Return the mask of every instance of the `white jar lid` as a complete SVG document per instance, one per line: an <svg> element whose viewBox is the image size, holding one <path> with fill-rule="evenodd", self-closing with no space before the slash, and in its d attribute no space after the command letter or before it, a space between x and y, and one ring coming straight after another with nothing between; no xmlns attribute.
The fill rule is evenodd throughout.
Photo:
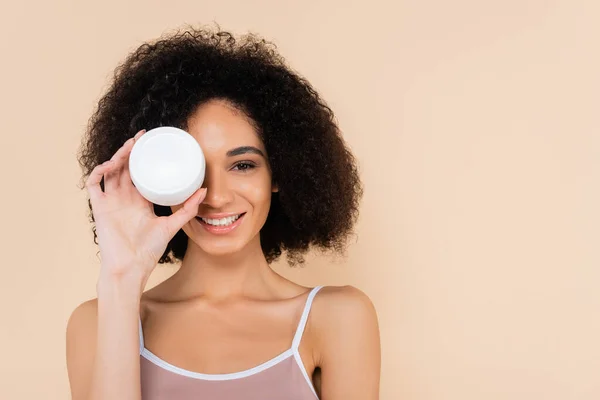
<svg viewBox="0 0 600 400"><path fill-rule="evenodd" d="M167 206L182 204L202 185L205 174L205 157L197 141L188 132L175 127L165 126L149 130L136 140L129 157L129 169L131 178L135 186L142 196L149 201L158 205Z"/></svg>

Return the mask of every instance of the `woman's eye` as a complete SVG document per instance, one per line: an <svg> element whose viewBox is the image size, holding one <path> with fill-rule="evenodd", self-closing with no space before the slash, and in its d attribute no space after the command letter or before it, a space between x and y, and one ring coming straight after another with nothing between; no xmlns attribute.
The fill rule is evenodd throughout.
<svg viewBox="0 0 600 400"><path fill-rule="evenodd" d="M255 165L250 163L244 162L240 162L236 164L235 164L234 168L236 168L241 171L248 171L256 167L255 166Z"/></svg>

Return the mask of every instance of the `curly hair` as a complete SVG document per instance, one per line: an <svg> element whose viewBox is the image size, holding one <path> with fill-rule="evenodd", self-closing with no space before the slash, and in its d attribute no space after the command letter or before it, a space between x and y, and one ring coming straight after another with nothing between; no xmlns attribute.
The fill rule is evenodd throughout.
<svg viewBox="0 0 600 400"><path fill-rule="evenodd" d="M95 166L107 160L131 137L140 130L169 125L186 130L188 119L199 106L213 99L226 100L250 120L265 145L274 182L280 191L273 193L267 219L260 231L261 248L268 263L276 261L285 249L289 266L304 264L304 255L312 245L322 251L331 250L344 254L347 241L357 220L359 204L363 191L356 160L342 138L333 112L306 79L288 67L274 44L251 32L236 38L230 33L219 29L195 28L187 24L185 31L179 30L139 46L115 69L112 84L98 102L97 108L89 120L78 154L78 161L84 172L82 180L87 178ZM182 229L169 242L158 263L173 263L174 259L182 260L187 248L188 238ZM169 216L171 208L153 204L156 216ZM91 202L88 198L90 222L95 222ZM94 243L99 244L93 223ZM99 184L104 191L104 179Z"/></svg>

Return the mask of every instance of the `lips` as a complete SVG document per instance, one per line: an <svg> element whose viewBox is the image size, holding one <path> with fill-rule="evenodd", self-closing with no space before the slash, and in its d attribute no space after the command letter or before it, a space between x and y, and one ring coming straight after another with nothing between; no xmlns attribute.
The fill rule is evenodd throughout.
<svg viewBox="0 0 600 400"><path fill-rule="evenodd" d="M220 219L229 217L234 216L240 215L246 213L244 212L240 213L224 213L205 215L197 215L197 217L199 217L207 219Z"/></svg>
<svg viewBox="0 0 600 400"><path fill-rule="evenodd" d="M243 221L246 213L244 211L236 221L229 225L220 226L212 225L205 223L199 216L195 217L196 219L205 230L212 234L221 235L229 233L238 227Z"/></svg>
<svg viewBox="0 0 600 400"><path fill-rule="evenodd" d="M203 219L212 220L220 220L226 218L233 217L237 217L236 220L242 217L245 213L246 212L241 212L243 213L231 214L215 214L207 216L205 216L199 215L195 217L203 222L204 222ZM215 226L217 225L213 225L211 226Z"/></svg>

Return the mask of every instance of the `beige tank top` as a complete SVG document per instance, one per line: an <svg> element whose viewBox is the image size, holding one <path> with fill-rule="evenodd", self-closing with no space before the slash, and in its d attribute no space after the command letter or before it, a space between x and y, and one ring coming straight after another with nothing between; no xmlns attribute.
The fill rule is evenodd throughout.
<svg viewBox="0 0 600 400"><path fill-rule="evenodd" d="M323 286L317 286L311 290L308 297L290 348L273 358L255 367L242 371L223 374L205 374L182 369L161 359L144 347L142 324L140 318L139 325L142 400L285 400L312 400L319 399L303 364L298 350L314 297Z"/></svg>

